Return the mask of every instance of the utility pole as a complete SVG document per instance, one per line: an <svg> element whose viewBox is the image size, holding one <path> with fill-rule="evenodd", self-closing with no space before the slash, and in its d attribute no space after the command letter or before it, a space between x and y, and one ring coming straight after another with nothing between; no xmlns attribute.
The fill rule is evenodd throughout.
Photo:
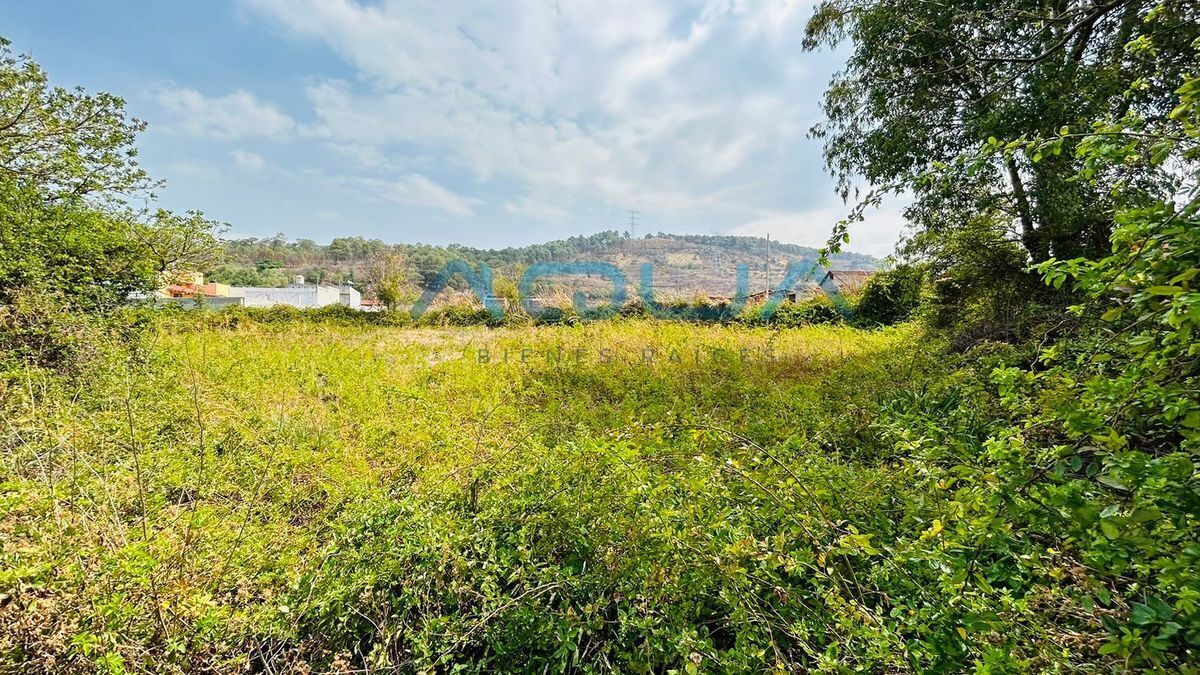
<svg viewBox="0 0 1200 675"><path fill-rule="evenodd" d="M766 236L766 259L765 263L766 281L765 280L767 296L769 296L771 292L770 265L770 236L768 232Z"/></svg>
<svg viewBox="0 0 1200 675"><path fill-rule="evenodd" d="M641 213L635 210L628 210L629 218L629 230L631 239L636 238L637 216Z"/></svg>

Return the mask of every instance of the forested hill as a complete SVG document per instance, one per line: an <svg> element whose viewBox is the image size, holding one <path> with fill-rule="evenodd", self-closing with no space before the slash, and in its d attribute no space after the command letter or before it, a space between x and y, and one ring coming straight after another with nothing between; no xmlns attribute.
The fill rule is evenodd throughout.
<svg viewBox="0 0 1200 675"><path fill-rule="evenodd" d="M773 279L781 279L789 262L809 268L817 263L818 251L813 248L741 236L658 234L633 239L614 230L586 236L579 236L529 246L498 249L480 249L457 245L395 244L359 237L334 238L327 246L305 239L290 241L284 237L234 239L225 242L226 260L207 273L212 280L239 285L285 286L293 275L302 274L309 282L366 282L371 269L385 260L402 267L413 284L427 285L450 260L463 260L474 266L484 262L501 275L513 276L522 268L538 262L594 260L616 264L634 281L643 263L653 263L655 286L688 292L725 293L732 289L738 264L746 264L750 270L752 290L765 285L768 268ZM831 266L838 269L874 270L879 261L868 255L843 252L832 257Z"/></svg>

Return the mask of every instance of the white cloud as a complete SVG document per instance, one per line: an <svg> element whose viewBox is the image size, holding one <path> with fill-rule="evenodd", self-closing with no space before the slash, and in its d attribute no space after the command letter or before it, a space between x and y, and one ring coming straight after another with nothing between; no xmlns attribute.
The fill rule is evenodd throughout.
<svg viewBox="0 0 1200 675"><path fill-rule="evenodd" d="M474 214L469 201L422 175L413 173L400 176L395 179L383 179L367 177L339 177L331 180L334 184L344 190L355 191L375 199L380 199L406 205L437 209L456 216L466 216Z"/></svg>
<svg viewBox="0 0 1200 675"><path fill-rule="evenodd" d="M835 224L850 215L851 207L838 203L800 212L785 212L765 211L758 213L757 217L733 229L729 234L765 237L769 234L774 240L819 248L825 246ZM863 222L851 223L849 227L851 242L846 246L847 250L879 256L886 256L892 252L900 234L905 228L904 210L912 200L910 195L886 198L879 207L865 210Z"/></svg>
<svg viewBox="0 0 1200 675"><path fill-rule="evenodd" d="M167 171L168 183L172 177L182 177L192 180L199 180L207 182L219 182L222 176L221 172L213 167L189 161L175 161L167 165Z"/></svg>
<svg viewBox="0 0 1200 675"><path fill-rule="evenodd" d="M273 104L261 101L251 93L240 89L224 95L207 96L193 89L173 86L164 86L155 91L155 99L162 108L172 116L171 124L181 130L192 135L226 141L249 137L284 138L294 134L298 123Z"/></svg>
<svg viewBox="0 0 1200 675"><path fill-rule="evenodd" d="M317 120L312 131L336 144L354 147L364 157L378 157L380 148L403 143L431 149L483 180L506 177L532 188L557 190L655 210L681 210L703 205L711 192L734 182L753 181L765 158L778 156L780 146L801 137L812 111L807 70L787 65L795 61L804 14L788 2L767 4L710 0L689 8L654 0L557 3L552 0L523 0L515 6L486 6L460 1L426 4L392 0L368 5L348 0L242 0L253 10L299 35L322 40L360 71L355 82L326 80L311 85L309 92ZM793 39L775 44L747 36L767 29ZM768 71L756 76L745 71L748 66Z"/></svg>
<svg viewBox="0 0 1200 675"><path fill-rule="evenodd" d="M231 151L231 155L236 165L244 170L253 171L261 170L265 165L265 160L259 155L255 153L238 149Z"/></svg>
<svg viewBox="0 0 1200 675"><path fill-rule="evenodd" d="M386 167L389 163L381 148L375 145L355 143L330 143L326 146L334 153L350 161L354 166L364 169L374 169Z"/></svg>
<svg viewBox="0 0 1200 675"><path fill-rule="evenodd" d="M766 0L757 3L738 2L734 11L743 18L741 30L747 40L766 38L777 42L787 36L787 28L797 22L804 22L812 3L799 0Z"/></svg>
<svg viewBox="0 0 1200 675"><path fill-rule="evenodd" d="M570 211L548 200L535 198L528 196L523 196L503 204L505 209L508 213L518 216L551 222L561 222L567 220L572 216Z"/></svg>
<svg viewBox="0 0 1200 675"><path fill-rule="evenodd" d="M453 215L465 216L473 213L466 200L425 177L418 174L408 174L393 182L390 189L384 194L387 198L400 203L437 208Z"/></svg>
<svg viewBox="0 0 1200 675"><path fill-rule="evenodd" d="M162 90L158 101L178 118L176 125L196 135L223 140L264 137L310 144L308 156L331 159L347 173L313 161L314 175L341 190L372 199L517 224L521 218L570 223L636 208L663 229L724 230L820 245L847 209L834 206L831 182L820 173L819 149L804 133L821 114L818 101L831 72L798 47L813 0L519 0L501 4L450 0L239 0L251 13L294 37L328 46L354 73L340 78L313 76L305 84L309 110L289 114L243 90L206 96L189 89ZM884 209L853 229L852 249L888 253L903 223L898 209ZM455 176L453 182L436 183L425 176ZM491 205L469 197L486 192Z"/></svg>

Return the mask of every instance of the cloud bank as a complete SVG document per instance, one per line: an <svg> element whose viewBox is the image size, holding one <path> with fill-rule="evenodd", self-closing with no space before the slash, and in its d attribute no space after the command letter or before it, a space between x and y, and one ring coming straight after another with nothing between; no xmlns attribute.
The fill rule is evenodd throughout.
<svg viewBox="0 0 1200 675"><path fill-rule="evenodd" d="M612 0L568 3L540 0L494 3L406 0L239 0L249 16L289 39L327 49L351 69L352 77L313 76L303 84L306 108L289 110L242 89L202 93L185 87L163 87L157 98L179 131L223 141L254 139L304 144L308 153L337 159L312 164L327 181L361 196L462 218L486 218L510 228L527 221L570 223L635 208L648 215L650 229L766 234L801 243L819 243L843 212L821 170L819 147L805 136L819 116L817 102L831 68L798 48L811 3L782 0L709 0L683 3L660 0ZM856 249L887 250L900 224L894 214L880 218ZM235 156L240 167L263 166L264 160Z"/></svg>

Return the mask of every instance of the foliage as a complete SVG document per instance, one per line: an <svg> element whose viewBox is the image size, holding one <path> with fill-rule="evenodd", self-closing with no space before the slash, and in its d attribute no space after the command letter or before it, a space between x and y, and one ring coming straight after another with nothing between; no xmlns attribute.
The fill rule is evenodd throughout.
<svg viewBox="0 0 1200 675"><path fill-rule="evenodd" d="M216 266L205 273L206 280L233 286L252 287L266 287L277 288L287 286L291 281L291 277L284 272L274 268L265 268L260 270L256 267L225 263ZM310 278L310 274L305 274L306 279Z"/></svg>
<svg viewBox="0 0 1200 675"><path fill-rule="evenodd" d="M960 437L981 438L984 451L953 472L959 508L974 514L968 526L957 529L962 545L974 550L962 591L1014 583L1011 568L1017 559L996 552L1019 550L1024 540L1050 542L1047 550L1072 562L1056 574L1064 594L1054 626L1065 638L1071 630L1090 636L1072 649L1080 656L1123 669L1184 670L1193 666L1200 643L1200 577L1196 573L1200 511L1196 456L1200 434L1200 355L1194 335L1200 316L1200 294L1193 289L1200 263L1200 173L1198 169L1200 82L1193 73L1177 88L1178 104L1162 119L1136 113L1098 121L1078 134L1073 157L1080 168L1073 180L1088 186L1107 185L1115 200L1110 254L1099 258L1047 259L1036 268L1052 288L1070 288L1079 302L1069 310L1071 329L1047 336L1035 369L1005 363L991 373L1005 417L979 434L960 422L961 404L932 416L906 413L891 434L909 441L920 428L918 460L933 468L954 462ZM1022 138L1006 143L990 139L975 157L965 157L965 167L988 162L998 155L1027 154L1035 163L1058 153L1070 129L1045 137ZM1179 191L1157 199L1138 183L1144 170L1170 164ZM970 576L991 558L993 565L976 581ZM1154 49L1154 39L1138 42L1138 49ZM982 602L975 611L984 616L993 609Z"/></svg>
<svg viewBox="0 0 1200 675"><path fill-rule="evenodd" d="M1194 284L1200 269L1200 153L1200 78L1192 77L1179 89L1180 101L1169 121L1156 123L1141 119L1111 123L1081 146L1078 155L1092 168L1133 152L1162 163L1176 153L1190 172L1188 190L1177 199L1136 203L1116 212L1111 255L1099 260L1046 261L1040 268L1052 285L1072 281L1087 297L1072 313L1099 325L1087 331L1084 342L1057 344L1042 355L1047 369L1027 378L1027 388L1013 389L1018 373L1000 372L996 376L1007 383L1009 404L1028 415L1029 423L1059 429L1065 442L1056 448L1051 479L1040 494L1049 507L1070 519L1072 535L1080 541L1086 565L1123 580L1122 584L1099 599L1106 605L1117 604L1128 617L1128 623L1108 622L1111 639L1100 649L1126 659L1161 666L1188 661L1200 646L1200 578L1194 573L1200 554L1195 538L1200 519L1200 490L1195 461L1200 444L1200 344L1194 336L1200 323L1200 294Z"/></svg>
<svg viewBox="0 0 1200 675"><path fill-rule="evenodd" d="M486 309L476 304L463 304L455 303L446 305L428 311L421 315L417 322L421 326L454 326L499 325L500 320L495 317Z"/></svg>
<svg viewBox="0 0 1200 675"><path fill-rule="evenodd" d="M858 426L837 424L844 410L869 405L905 364L930 363L905 332L861 334L837 327L784 332L637 321L543 328L400 330L295 323L280 331L253 323L204 329L204 312L171 316L139 359L106 361L87 388L78 391L29 371L14 383L4 409L11 422L0 521L10 528L3 549L0 655L25 667L174 670L290 667L454 668L523 670L677 668L752 670L800 664L902 665L901 641L877 623L882 607L854 587L875 564L876 543L926 526L898 522L881 508L907 477L837 452ZM849 485L873 485L850 501Z"/></svg>
<svg viewBox="0 0 1200 675"><path fill-rule="evenodd" d="M653 249L642 249L613 230L522 247L498 249L481 249L458 245L440 246L407 243L389 244L377 239L357 237L339 237L324 245L305 239L290 241L282 233L268 238L246 238L227 241L224 245L229 264L215 267L207 272L209 278L233 285L236 280L254 273L263 274L262 262L292 270L303 270L306 277L340 282L365 280L376 260L394 255L403 257L405 273L403 283L420 288L428 288L448 263L455 260L464 261L474 269L484 263L497 272L518 280L525 268L534 263L586 259L618 259L629 254ZM767 244L762 238L750 237L657 233L654 238L669 245L692 245L710 248L730 259L749 255L758 260ZM817 261L818 251L808 247L771 242L773 254L801 264ZM848 252L837 254L832 263L843 269L873 269L876 260L868 256ZM276 282L255 285L285 285L287 275L266 275L263 280ZM452 287L461 290L467 287L461 279L452 279ZM626 271L635 276L636 268Z"/></svg>
<svg viewBox="0 0 1200 675"><path fill-rule="evenodd" d="M152 186L152 182L136 163L135 136L145 128L142 122L126 118L123 99L107 94L88 95L80 89L70 90L49 86L47 74L31 58L12 54L9 40L0 37L0 179L37 194L47 202L84 197L107 199L143 191Z"/></svg>
<svg viewBox="0 0 1200 675"><path fill-rule="evenodd" d="M405 258L400 254L392 254L379 254L372 261L367 273L367 293L381 302L387 310L394 311L402 303L415 301L418 294L414 289L409 288L405 276Z"/></svg>
<svg viewBox="0 0 1200 675"><path fill-rule="evenodd" d="M108 313L127 301L132 294L148 292L170 274L210 264L214 259L218 226L195 211L182 216L163 210L139 212L122 205L123 198L151 186L148 178L136 163L133 141L143 124L126 118L121 98L49 87L45 73L30 58L12 56L7 41L0 37L0 307L9 315L0 338L14 354L25 354L39 364L74 352L71 332L53 329L56 320L34 329L30 307L47 308L47 319L61 317L64 309ZM96 317L79 317L77 324L94 323ZM57 336L65 340L61 345L48 344Z"/></svg>
<svg viewBox="0 0 1200 675"><path fill-rule="evenodd" d="M222 224L206 219L202 212L193 210L181 215L162 209L157 209L146 218L138 218L131 214L125 214L130 235L142 255L159 275L168 275L208 268L221 258L216 238L224 228Z"/></svg>
<svg viewBox="0 0 1200 675"><path fill-rule="evenodd" d="M826 326L785 331L630 320L561 327L389 329L299 319L305 312L274 309L166 314L149 353L128 361L116 354L82 393L28 372L4 401L11 426L1 521L16 528L2 550L10 576L0 578L11 600L0 612L0 653L22 663L73 663L80 671L119 661L128 669L284 667L515 670L948 670L1045 670L1186 662L1193 622L1195 486L1173 444L1180 425L1153 412L1195 387L1195 374L1173 381L1178 364L1160 365L1131 408L1113 399L1108 370L1085 383L1056 368L1033 373L1014 368L1020 355L975 349L957 363L909 327L873 332ZM1145 455L1117 450L1106 422L1090 412L1126 409L1116 433L1161 444ZM79 550L95 551L83 562L67 562ZM78 498L105 492L116 502Z"/></svg>
<svg viewBox="0 0 1200 675"><path fill-rule="evenodd" d="M822 292L794 302L785 301L777 303L769 313L765 312L766 303L750 303L742 310L739 321L748 325L762 325L780 328L794 328L803 326L842 323L851 311L846 298L839 299L838 303Z"/></svg>
<svg viewBox="0 0 1200 675"><path fill-rule="evenodd" d="M285 330L305 326L369 327L373 326L390 327L411 326L413 322L408 312L366 312L338 304L317 308L303 309L285 305L277 305L270 307L256 307L234 306L218 309L192 309L186 310L176 307L152 310L158 317L161 325L168 325L179 331L189 331L212 329L252 329Z"/></svg>
<svg viewBox="0 0 1200 675"><path fill-rule="evenodd" d="M920 263L879 275L849 304L868 325L925 318L872 331L839 325L844 307L823 296L729 317L729 306L687 301L504 320L468 304L437 307L411 327L402 312L364 313L344 308L122 313L124 332L29 290L35 283L83 296L86 260L127 260L134 280L169 258L136 252L114 226L113 212L81 199L51 199L19 180L5 183L5 234L61 254L64 270L4 251L4 272L19 282L0 310L0 669L66 672L318 671L483 672L1195 672L1200 648L1200 290L1200 83L1195 72L1195 8L1181 3L907 5L881 1L824 3L811 28L815 40L850 32L857 43L848 76L834 83L832 158L854 169L903 174L920 193L907 252ZM699 320L718 314L715 326L655 320L663 308ZM895 95L898 102L875 123L859 117ZM989 86L997 90L965 103L955 87ZM1031 214L1034 238L1011 236ZM1066 115L1081 119L1046 131L1040 125ZM923 125L952 122L944 137Z"/></svg>
<svg viewBox="0 0 1200 675"><path fill-rule="evenodd" d="M55 294L63 301L91 310L107 310L125 302L132 292L146 292L158 285L162 274L187 269L210 258L215 250L215 225L196 212L181 216L158 210L150 219L140 220L132 213L102 209L78 199L62 199L46 204L41 193L0 180L0 306L13 301L17 295L32 289Z"/></svg>
<svg viewBox="0 0 1200 675"><path fill-rule="evenodd" d="M1018 0L984 3L911 3L894 0L828 0L819 5L807 31L806 48L853 42L847 68L833 80L824 98L828 120L813 131L826 140L826 159L848 196L856 176L884 189L913 189L919 206L908 214L919 230L931 225L928 214L966 199L972 212L1003 211L1007 216L1006 229L1035 263L1057 257L1102 257L1107 245L1113 204L1105 180L1092 185L1072 180L1080 165L1071 154L1079 139L1069 136L1056 152L1027 157L1010 155L954 173L955 194L927 188L918 178L930 167L950 162L989 137L1004 139L1052 135L1062 127L1078 128L1106 116L1139 115L1149 119L1165 119L1174 105L1174 90L1195 58L1190 43L1200 35L1200 15L1194 3L1182 0L1076 1L1051 4ZM1161 195L1171 182L1168 174L1148 168L1135 176L1142 189Z"/></svg>
<svg viewBox="0 0 1200 675"><path fill-rule="evenodd" d="M900 265L891 269L878 272L869 279L854 303L854 320L856 324L865 326L892 325L910 319L921 304L922 294L926 273L924 268L912 265Z"/></svg>
<svg viewBox="0 0 1200 675"><path fill-rule="evenodd" d="M111 307L125 299L129 293L150 288L157 270L154 262L131 234L129 224L77 200L61 200L49 205L44 203L41 194L8 181L0 181L0 305L12 303L24 289L51 290L85 307Z"/></svg>
<svg viewBox="0 0 1200 675"><path fill-rule="evenodd" d="M27 290L11 298L9 302L0 307L0 374L19 373L23 367L55 369L72 376L86 372L89 362L95 358L105 337L104 324L93 317L69 310L63 297L32 292Z"/></svg>

